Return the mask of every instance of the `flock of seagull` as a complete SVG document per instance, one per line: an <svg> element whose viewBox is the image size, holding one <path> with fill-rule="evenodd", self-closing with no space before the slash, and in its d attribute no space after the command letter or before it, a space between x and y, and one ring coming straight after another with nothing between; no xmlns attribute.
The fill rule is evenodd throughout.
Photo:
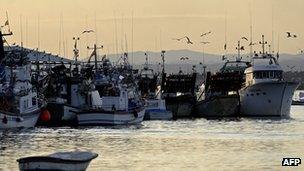
<svg viewBox="0 0 304 171"><path fill-rule="evenodd" d="M185 37L177 38L172 38L172 40L179 41L179 42L183 40L186 40L186 43L189 44L193 45L195 43L187 36L183 36ZM286 32L287 36L287 38L296 38L299 37L295 34L290 32ZM202 37L206 36L208 35L212 33L213 32L210 31L203 33L199 36ZM198 43L202 44L209 44L212 42L206 41L202 41ZM252 46L257 45L257 43L251 42L250 42L248 46ZM243 36L244 37L241 37L242 40L249 41L248 38ZM304 49L299 49L301 54L304 54ZM244 46L242 46L241 45L240 50L244 50ZM224 48L226 50L227 45L225 43Z"/></svg>
<svg viewBox="0 0 304 171"><path fill-rule="evenodd" d="M187 44L194 44L193 40L192 42L191 39L187 36L183 36L185 37L177 38L172 38L172 40L181 41L185 39ZM203 33L199 36L201 37L206 36L212 33L210 30L209 32ZM203 41L199 43L203 44L209 44L212 42Z"/></svg>

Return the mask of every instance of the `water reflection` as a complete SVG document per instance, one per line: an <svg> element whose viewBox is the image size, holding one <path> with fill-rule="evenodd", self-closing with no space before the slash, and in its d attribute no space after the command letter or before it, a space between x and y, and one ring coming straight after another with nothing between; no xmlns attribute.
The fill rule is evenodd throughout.
<svg viewBox="0 0 304 171"><path fill-rule="evenodd" d="M293 107L293 119L275 120L246 119L226 120L208 120L202 119L194 120L162 121L144 122L141 127L109 128L98 127L84 128L59 128L55 129L41 128L0 132L0 170L17 170L16 158L32 155L38 155L51 153L55 151L72 150L91 150L101 155L91 163L89 170L164 170L214 170L223 169L236 170L243 169L247 170L268 169L281 169L281 159L284 157L303 157L304 147L304 124L303 107Z"/></svg>

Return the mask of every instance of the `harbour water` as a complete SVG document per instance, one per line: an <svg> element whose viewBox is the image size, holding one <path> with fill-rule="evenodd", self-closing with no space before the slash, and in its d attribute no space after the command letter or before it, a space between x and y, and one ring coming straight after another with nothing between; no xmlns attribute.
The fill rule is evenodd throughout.
<svg viewBox="0 0 304 171"><path fill-rule="evenodd" d="M153 121L143 122L141 127L113 128L96 127L88 128L79 128L75 129L67 128L36 128L32 129L0 132L0 171L14 170L18 170L16 159L22 157L33 155L41 155L60 151L73 150L77 149L82 150L91 150L99 154L98 158L93 160L88 170L94 171L101 170L219 170L265 170L269 169L274 170L281 170L286 169L281 166L282 157L299 157L304 159L304 106L292 106L292 119L277 120L269 119L208 120L204 119L169 121ZM293 167L292 170L296 169L303 170L304 168L301 164L299 167Z"/></svg>

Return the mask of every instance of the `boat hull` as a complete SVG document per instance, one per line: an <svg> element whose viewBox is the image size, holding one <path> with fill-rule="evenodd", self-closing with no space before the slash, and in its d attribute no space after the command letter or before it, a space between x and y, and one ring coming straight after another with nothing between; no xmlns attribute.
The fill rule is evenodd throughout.
<svg viewBox="0 0 304 171"><path fill-rule="evenodd" d="M77 115L78 125L83 126L106 126L127 125L134 125L139 124L143 121L145 113L145 109L139 109L135 111L101 111L103 110L97 111L82 111L77 113Z"/></svg>
<svg viewBox="0 0 304 171"><path fill-rule="evenodd" d="M246 87L240 90L240 112L242 116L255 117L290 117L290 109L291 107L293 94L299 85L298 83L292 82L265 82L263 83L258 83L248 87Z"/></svg>
<svg viewBox="0 0 304 171"><path fill-rule="evenodd" d="M49 121L46 121L38 120L38 125L41 126L55 127L64 126L76 126L77 124L77 120L76 113L78 110L78 108L72 106L64 103L62 103L51 102L47 104L46 109L50 112L51 116L51 117Z"/></svg>
<svg viewBox="0 0 304 171"><path fill-rule="evenodd" d="M166 106L167 110L171 111L174 119L183 118L188 118L192 117L192 109L195 103L195 98L191 95L181 95L183 96L171 97L167 97L165 98L166 102Z"/></svg>
<svg viewBox="0 0 304 171"><path fill-rule="evenodd" d="M239 96L235 95L231 95L229 96L218 96L212 97L208 99L200 101L194 106L194 112L197 117L233 117L238 115L239 111Z"/></svg>
<svg viewBox="0 0 304 171"><path fill-rule="evenodd" d="M168 111L164 109L146 109L144 120L169 120L173 118L172 112Z"/></svg>
<svg viewBox="0 0 304 171"><path fill-rule="evenodd" d="M51 155L45 156L37 156L22 158L17 160L18 164L19 162L19 167L20 171L28 171L41 170L45 170L52 171L50 170L67 171L85 171L89 165L92 160L96 158L98 154L87 152L79 152L75 151L77 152L71 152L55 153Z"/></svg>
<svg viewBox="0 0 304 171"><path fill-rule="evenodd" d="M72 162L67 162L63 163L54 161L55 162L45 161L37 161L37 162L19 163L19 170L22 171L27 171L42 170L49 171L53 170L60 171L85 171L89 165L89 162L78 163Z"/></svg>
<svg viewBox="0 0 304 171"><path fill-rule="evenodd" d="M35 127L35 126L40 115L40 109L38 109L34 111L26 114L21 114L23 115L19 116L11 114L7 114L3 112L0 112L0 129L4 129L19 128L28 128Z"/></svg>

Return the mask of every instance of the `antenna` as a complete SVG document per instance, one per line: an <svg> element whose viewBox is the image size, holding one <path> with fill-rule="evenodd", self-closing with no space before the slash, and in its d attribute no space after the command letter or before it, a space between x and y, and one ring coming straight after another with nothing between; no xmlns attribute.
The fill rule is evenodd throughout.
<svg viewBox="0 0 304 171"><path fill-rule="evenodd" d="M22 48L23 46L23 32L22 19L22 15L19 16L20 22L20 44Z"/></svg>
<svg viewBox="0 0 304 171"><path fill-rule="evenodd" d="M225 53L225 57L227 54L227 11L225 11L225 43L224 47Z"/></svg>
<svg viewBox="0 0 304 171"><path fill-rule="evenodd" d="M66 54L66 41L67 40L63 39L63 55L65 58Z"/></svg>
<svg viewBox="0 0 304 171"><path fill-rule="evenodd" d="M132 66L134 63L134 11L132 11Z"/></svg>
<svg viewBox="0 0 304 171"><path fill-rule="evenodd" d="M269 50L270 55L272 51L272 49L271 48L274 48L274 8L272 4L272 41L271 39L272 43L271 41L271 47Z"/></svg>
<svg viewBox="0 0 304 171"><path fill-rule="evenodd" d="M128 53L128 48L127 35L125 33L125 49L126 47L125 52Z"/></svg>
<svg viewBox="0 0 304 171"><path fill-rule="evenodd" d="M158 46L157 45L158 43L157 36L155 36L155 51L158 51Z"/></svg>
<svg viewBox="0 0 304 171"><path fill-rule="evenodd" d="M38 28L37 35L38 33L37 40L37 50L41 49L40 48L40 13L38 13Z"/></svg>
<svg viewBox="0 0 304 171"><path fill-rule="evenodd" d="M116 51L117 59L119 59L118 48L118 34L117 21L116 14L114 11L114 19L115 33L115 37Z"/></svg>
<svg viewBox="0 0 304 171"><path fill-rule="evenodd" d="M28 19L26 16L26 21L25 25L26 23L25 32L25 43L26 45L24 46L28 46Z"/></svg>
<svg viewBox="0 0 304 171"><path fill-rule="evenodd" d="M122 54L124 54L124 50L123 46L124 42L123 44L124 34L124 14L122 14L121 23L121 48Z"/></svg>
<svg viewBox="0 0 304 171"><path fill-rule="evenodd" d="M238 52L238 55L236 61L240 61L241 59L241 55L240 57L241 50L245 50L244 49L243 45L242 47L239 40L238 43L238 44L236 48Z"/></svg>
<svg viewBox="0 0 304 171"><path fill-rule="evenodd" d="M65 40L65 34L64 23L63 19L64 20L62 13L61 15L61 25L62 29L61 27L62 31L62 39L63 53L64 57L66 55L66 51L65 42L66 38Z"/></svg>
<svg viewBox="0 0 304 171"><path fill-rule="evenodd" d="M278 38L277 36L278 41L277 39L278 43L277 52L279 55L280 49L280 34L278 32Z"/></svg>
<svg viewBox="0 0 304 171"><path fill-rule="evenodd" d="M264 40L264 35L262 35L262 41L261 41L258 43L262 45L262 51L263 49L262 54L265 54L265 46L267 43L268 42Z"/></svg>
<svg viewBox="0 0 304 171"><path fill-rule="evenodd" d="M85 25L86 29L87 31L88 29L88 16L87 14L85 20L86 24L85 22L86 26ZM88 34L86 34L86 46L88 46ZM88 51L90 50L86 49L86 56L87 58L89 54L88 53L90 52Z"/></svg>
<svg viewBox="0 0 304 171"><path fill-rule="evenodd" d="M60 56L61 50L61 45L62 31L62 14L61 12L59 19L59 48L58 46L59 50L58 48L58 53Z"/></svg>
<svg viewBox="0 0 304 171"><path fill-rule="evenodd" d="M11 33L9 21L8 12L6 10L6 17L7 21L6 22L8 23L4 24L8 26L8 32Z"/></svg>
<svg viewBox="0 0 304 171"><path fill-rule="evenodd" d="M148 52L146 50L145 54L146 58L145 61L146 59L146 64L145 64L148 69L149 64L148 57Z"/></svg>
<svg viewBox="0 0 304 171"><path fill-rule="evenodd" d="M161 28L159 33L160 35L160 41L159 39L160 43L160 50L162 50L162 31Z"/></svg>
<svg viewBox="0 0 304 171"><path fill-rule="evenodd" d="M252 12L251 3L250 5L250 56L252 59L253 55L253 25L252 16Z"/></svg>
<svg viewBox="0 0 304 171"><path fill-rule="evenodd" d="M97 25L97 21L96 12L94 13L95 19L94 18L95 30L95 44L97 44L98 40L98 36Z"/></svg>
<svg viewBox="0 0 304 171"><path fill-rule="evenodd" d="M165 72L165 55L166 51L162 50L161 52L162 62L162 74L166 73Z"/></svg>
<svg viewBox="0 0 304 171"><path fill-rule="evenodd" d="M97 51L99 49L103 49L103 45L102 45L98 47L97 46L95 43L93 48L87 47L87 49L92 49L93 51L92 55L89 57L88 64L90 61L92 56L96 57L95 58L95 70L96 72L98 68L97 61L97 54L98 56Z"/></svg>

